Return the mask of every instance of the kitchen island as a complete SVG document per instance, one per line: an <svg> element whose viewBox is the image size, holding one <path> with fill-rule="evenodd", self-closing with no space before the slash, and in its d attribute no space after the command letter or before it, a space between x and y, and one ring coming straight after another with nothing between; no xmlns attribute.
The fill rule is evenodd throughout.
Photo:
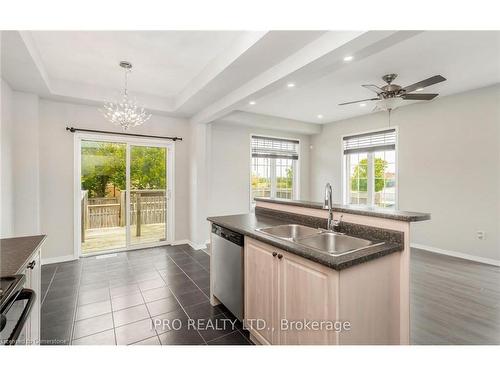
<svg viewBox="0 0 500 375"><path fill-rule="evenodd" d="M259 344L409 344L409 243L410 223L431 219L429 214L402 211L379 210L337 205L333 205L333 217L340 223L338 231L349 237L367 240L371 245L333 255L304 244L304 241L277 237L261 230L289 224L297 224L311 228L326 228L328 211L323 209L321 204L310 202L264 199L256 199L255 213L207 218L213 223L244 235L244 325L249 330L252 341ZM211 304L220 303L213 293L213 286L217 281L211 271Z"/></svg>

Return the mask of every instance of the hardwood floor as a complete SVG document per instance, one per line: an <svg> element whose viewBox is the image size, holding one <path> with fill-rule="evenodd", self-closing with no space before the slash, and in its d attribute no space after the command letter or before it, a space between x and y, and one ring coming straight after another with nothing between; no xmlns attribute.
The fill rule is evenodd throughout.
<svg viewBox="0 0 500 375"><path fill-rule="evenodd" d="M500 344L500 268L492 266L432 253L412 248L411 265L411 344L417 344L454 345Z"/></svg>

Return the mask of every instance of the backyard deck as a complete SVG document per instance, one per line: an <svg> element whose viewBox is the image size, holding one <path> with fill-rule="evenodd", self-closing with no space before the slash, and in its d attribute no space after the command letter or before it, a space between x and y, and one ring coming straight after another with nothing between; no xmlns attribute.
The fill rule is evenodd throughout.
<svg viewBox="0 0 500 375"><path fill-rule="evenodd" d="M81 244L82 254L88 254L110 249L123 248L126 246L126 234L125 227L110 227L104 228L85 229L85 242ZM135 225L131 225L131 245L143 243L157 242L165 238L165 223L159 223L155 224L141 224L141 237L136 237L136 229Z"/></svg>

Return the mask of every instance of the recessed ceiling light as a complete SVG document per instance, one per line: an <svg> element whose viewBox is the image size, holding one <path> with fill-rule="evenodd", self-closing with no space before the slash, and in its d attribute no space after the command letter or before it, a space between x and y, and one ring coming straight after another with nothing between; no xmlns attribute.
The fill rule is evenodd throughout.
<svg viewBox="0 0 500 375"><path fill-rule="evenodd" d="M249 101L248 105L249 104L250 105L254 105L257 103L254 101Z"/></svg>
<svg viewBox="0 0 500 375"><path fill-rule="evenodd" d="M361 108L362 107L365 107L366 105L366 103L360 103Z"/></svg>
<svg viewBox="0 0 500 375"><path fill-rule="evenodd" d="M425 89L421 87L421 88L416 89L415 91L422 91Z"/></svg>
<svg viewBox="0 0 500 375"><path fill-rule="evenodd" d="M322 114L318 114L317 117L318 119L322 119L323 117L323 115Z"/></svg>
<svg viewBox="0 0 500 375"><path fill-rule="evenodd" d="M347 56L342 59L346 62L352 61L353 60L353 56Z"/></svg>
<svg viewBox="0 0 500 375"><path fill-rule="evenodd" d="M289 82L288 84L287 82L287 87L290 88L291 88L295 87L295 83L291 82Z"/></svg>

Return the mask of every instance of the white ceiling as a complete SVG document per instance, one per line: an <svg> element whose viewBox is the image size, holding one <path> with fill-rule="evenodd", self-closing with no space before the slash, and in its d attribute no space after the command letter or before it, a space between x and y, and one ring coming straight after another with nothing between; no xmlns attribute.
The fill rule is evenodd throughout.
<svg viewBox="0 0 500 375"><path fill-rule="evenodd" d="M306 124L319 124L369 113L374 105L338 106L338 103L375 97L360 84L382 85L381 76L388 73L400 74L395 83L405 86L437 74L443 75L448 80L427 88L424 92L435 92L443 96L500 82L500 31L326 31L309 31L23 31L2 31L1 68L2 77L16 90L38 93L42 97L97 105L116 97L123 84L123 70L117 66L120 60L129 60L135 65L128 89L151 112L191 118L195 123L207 123L219 120L237 110L237 120L230 118L236 124L264 122L262 114L270 117L268 123L279 123L286 131L286 122L275 120L281 118L297 120L296 126L304 131L314 132L315 127ZM347 54L355 57L350 63L342 60ZM296 84L293 88L286 87L289 82ZM251 117L243 112L261 115Z"/></svg>
<svg viewBox="0 0 500 375"><path fill-rule="evenodd" d="M70 81L82 84L99 86L118 90L123 84L123 69L118 66L119 61L125 60L133 63L133 73L130 77L130 91L163 97L170 97L178 94L217 56L244 33L240 31L62 31L32 31L31 34L35 47L39 53L43 64L50 78L55 80Z"/></svg>
<svg viewBox="0 0 500 375"><path fill-rule="evenodd" d="M257 103L251 106L246 103L238 109L244 111L292 119L306 122L323 123L370 113L374 105L369 102L365 108L357 104L339 107L337 103L372 98L377 96L360 84L374 84L381 86L385 83L379 78L386 73L396 73L400 76L394 83L405 86L437 74L443 75L448 80L427 88L422 93L438 93L443 96L493 84L500 82L500 31L430 31L420 33L369 56L352 60L338 69L311 80L303 77L296 81L292 73L286 80L297 84L292 89L283 84L276 90L263 96L253 97ZM318 114L324 115L322 119L317 118Z"/></svg>
<svg viewBox="0 0 500 375"><path fill-rule="evenodd" d="M232 92L321 36L325 31L316 30L312 31L4 31L1 35L1 76L16 90L36 93L42 97L72 102L99 105L105 100L114 100L123 88L124 72L117 64L122 60L130 61L134 67L129 82L129 92L147 109L153 112L182 117L189 117Z"/></svg>

